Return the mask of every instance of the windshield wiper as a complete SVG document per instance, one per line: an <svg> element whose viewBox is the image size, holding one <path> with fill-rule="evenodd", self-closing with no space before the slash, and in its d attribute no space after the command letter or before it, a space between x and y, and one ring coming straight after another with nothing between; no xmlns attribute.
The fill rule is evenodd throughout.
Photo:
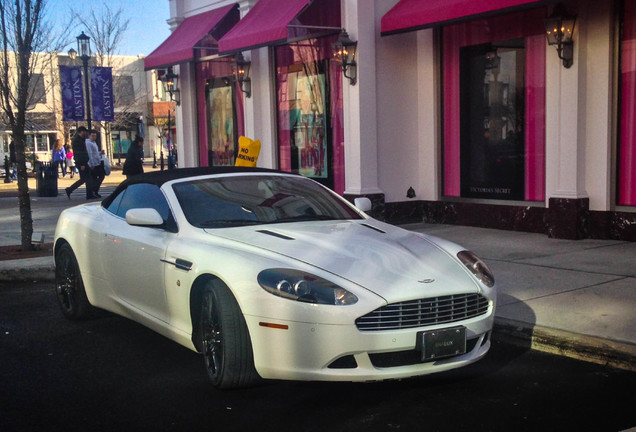
<svg viewBox="0 0 636 432"><path fill-rule="evenodd" d="M311 221L334 220L339 220L339 218L333 216L323 215L299 215L295 216L277 219L271 222L272 223L298 222L299 221Z"/></svg>
<svg viewBox="0 0 636 432"><path fill-rule="evenodd" d="M238 220L234 219L222 220L215 219L213 220L209 220L201 223L198 225L202 228L212 228L233 227L249 225L256 225L264 223L257 220Z"/></svg>

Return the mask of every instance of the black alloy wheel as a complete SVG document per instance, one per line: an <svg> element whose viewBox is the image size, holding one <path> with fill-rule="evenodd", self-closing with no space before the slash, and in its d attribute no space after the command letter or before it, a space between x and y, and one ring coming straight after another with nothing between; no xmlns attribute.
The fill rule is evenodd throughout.
<svg viewBox="0 0 636 432"><path fill-rule="evenodd" d="M65 317L70 320L78 320L86 318L92 313L93 309L86 296L83 282L77 261L72 249L69 244L65 244L60 247L55 256L55 288L58 301L62 312Z"/></svg>
<svg viewBox="0 0 636 432"><path fill-rule="evenodd" d="M200 304L200 312L199 331L204 362L208 376L214 386L223 389L245 387L256 384L260 379L254 367L252 348L248 330L242 314L236 300L228 288L219 281L210 281L203 291Z"/></svg>

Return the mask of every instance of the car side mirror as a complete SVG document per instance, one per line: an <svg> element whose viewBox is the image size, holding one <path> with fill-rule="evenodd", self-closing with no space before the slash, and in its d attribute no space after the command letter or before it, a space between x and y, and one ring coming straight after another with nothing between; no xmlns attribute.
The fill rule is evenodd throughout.
<svg viewBox="0 0 636 432"><path fill-rule="evenodd" d="M136 209L131 209L126 212L126 221L129 225L138 226L149 226L154 227L161 226L165 223L163 219L156 209L150 208L134 208Z"/></svg>
<svg viewBox="0 0 636 432"><path fill-rule="evenodd" d="M360 197L354 199L354 203L355 207L361 211L366 212L370 211L372 208L372 204L370 199L366 197Z"/></svg>

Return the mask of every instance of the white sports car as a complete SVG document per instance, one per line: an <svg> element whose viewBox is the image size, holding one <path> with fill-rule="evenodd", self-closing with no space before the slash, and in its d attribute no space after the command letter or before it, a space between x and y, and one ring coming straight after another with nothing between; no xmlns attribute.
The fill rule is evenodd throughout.
<svg viewBox="0 0 636 432"><path fill-rule="evenodd" d="M367 198L357 198L355 207L320 184L298 175L263 169L188 168L143 174L126 181L101 203L90 203L65 210L59 218L55 236L56 290L63 315L72 320L90 316L95 306L128 317L201 354L213 385L222 388L249 386L262 379L365 381L405 378L458 368L479 360L489 351L497 294L492 275L484 263L472 253L448 241L395 227L365 215L372 205Z"/></svg>

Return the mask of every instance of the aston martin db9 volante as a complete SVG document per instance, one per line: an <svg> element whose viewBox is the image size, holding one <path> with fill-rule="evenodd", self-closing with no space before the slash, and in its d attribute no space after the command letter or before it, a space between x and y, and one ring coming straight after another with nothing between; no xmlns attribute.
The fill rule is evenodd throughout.
<svg viewBox="0 0 636 432"><path fill-rule="evenodd" d="M141 174L124 182L106 199L64 210L59 219L55 236L56 292L63 315L70 320L89 318L98 307L138 322L202 355L209 379L219 388L245 387L267 379L342 381L369 381L413 377L461 367L481 359L489 349L497 292L492 274L477 256L454 243L387 224L365 215L372 207L368 198L358 198L353 205L320 184L299 175L255 168L188 168Z"/></svg>

